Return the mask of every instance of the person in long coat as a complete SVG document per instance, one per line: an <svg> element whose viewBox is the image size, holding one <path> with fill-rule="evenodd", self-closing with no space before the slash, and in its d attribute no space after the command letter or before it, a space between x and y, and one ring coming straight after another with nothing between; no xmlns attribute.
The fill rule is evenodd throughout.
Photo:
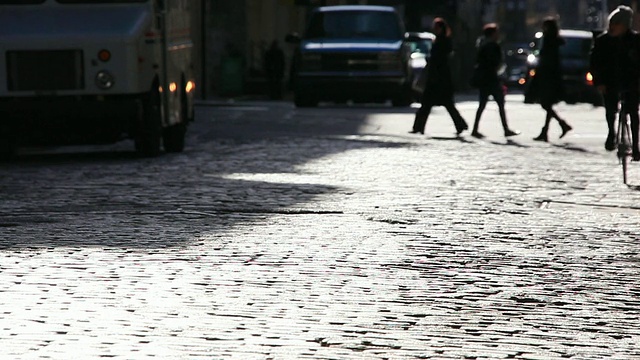
<svg viewBox="0 0 640 360"><path fill-rule="evenodd" d="M640 84L640 34L632 30L633 16L633 10L626 6L620 6L611 13L608 19L608 31L597 37L592 50L590 59L594 85L603 93L608 129L608 134L605 144L605 148L610 151L615 150L617 133L616 122L621 100L624 100L625 109L631 120L633 148L633 157L635 161L640 160L639 137L638 133L640 120L639 114Z"/></svg>
<svg viewBox="0 0 640 360"><path fill-rule="evenodd" d="M432 108L435 106L444 106L450 115L454 123L458 135L468 129L468 125L455 107L454 94L454 88L450 63L450 59L453 49L450 27L444 19L440 18L436 18L433 23L433 32L436 36L431 52L431 56L427 65L423 71L427 71L425 86L421 100L421 108L417 111L412 129L409 133L419 133L424 134L426 123Z"/></svg>
<svg viewBox="0 0 640 360"><path fill-rule="evenodd" d="M274 40L265 54L264 65L267 79L269 96L273 100L280 100L283 96L283 86L282 82L284 77L285 69L285 56L284 52L280 47L278 42Z"/></svg>
<svg viewBox="0 0 640 360"><path fill-rule="evenodd" d="M471 135L481 139L485 136L479 132L480 119L490 97L491 96L497 104L499 109L499 113L505 137L518 135L520 131L514 131L509 128L506 115L505 106L505 96L502 82L499 77L498 73L503 64L503 53L499 41L500 35L497 23L492 23L484 26L483 31L483 36L478 43L478 52L476 66L474 70L474 76L473 85L478 87L479 91L479 106L476 113L474 126Z"/></svg>
<svg viewBox="0 0 640 360"><path fill-rule="evenodd" d="M542 43L536 73L531 85L542 107L546 112L546 116L545 123L539 135L533 140L548 142L548 132L551 120L555 118L558 122L562 130L561 139L573 128L556 113L553 106L562 100L564 94L560 53L560 47L564 45L565 41L559 36L559 28L557 20L553 18L548 18L543 21L542 28L543 32Z"/></svg>

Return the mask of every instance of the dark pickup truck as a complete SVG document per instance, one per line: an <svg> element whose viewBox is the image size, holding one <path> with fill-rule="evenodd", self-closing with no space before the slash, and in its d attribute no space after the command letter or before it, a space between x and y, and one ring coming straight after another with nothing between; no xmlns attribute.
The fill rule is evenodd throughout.
<svg viewBox="0 0 640 360"><path fill-rule="evenodd" d="M302 37L289 35L287 40L298 44L294 57L291 74L295 96L295 104L299 107L314 107L321 101L330 101L343 102L349 100L360 102L383 102L391 99L393 106L408 106L412 99L411 81L410 50L404 40L404 29L403 24L394 8L382 6L328 6L317 8L311 15L306 32Z"/></svg>

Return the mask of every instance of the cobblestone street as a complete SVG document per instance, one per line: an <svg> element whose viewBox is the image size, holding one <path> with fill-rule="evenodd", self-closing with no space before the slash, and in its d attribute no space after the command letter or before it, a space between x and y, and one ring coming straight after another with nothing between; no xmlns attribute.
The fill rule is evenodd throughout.
<svg viewBox="0 0 640 360"><path fill-rule="evenodd" d="M615 154L603 150L606 128L603 109L582 105L559 105L558 111L575 129L560 141L557 123L550 133L551 143L533 142L545 118L539 106L523 104L521 95L509 96L507 110L512 127L524 133L507 142L502 136L495 103L488 105L480 129L488 138L455 137L453 124L443 108L436 108L427 125L427 135L408 135L415 110L376 106L325 106L315 109L296 109L286 102L200 103L184 152L146 160L134 157L130 141L107 147L23 149L17 160L0 164L0 359L479 359L490 358L547 359L640 359L640 235L640 164L631 164L631 187L624 186ZM471 126L478 102L463 99L457 106Z"/></svg>

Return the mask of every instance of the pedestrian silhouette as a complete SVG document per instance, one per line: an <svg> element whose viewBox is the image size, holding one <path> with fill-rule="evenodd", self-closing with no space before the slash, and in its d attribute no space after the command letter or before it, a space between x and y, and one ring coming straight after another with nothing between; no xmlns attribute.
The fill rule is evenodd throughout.
<svg viewBox="0 0 640 360"><path fill-rule="evenodd" d="M591 70L593 77L593 84L603 93L608 131L605 147L608 151L616 150L616 120L619 109L620 101L624 99L625 109L631 120L633 151L634 160L640 160L640 151L638 147L639 116L640 80L640 35L632 30L633 10L626 6L620 6L609 15L609 27L608 31L596 38L591 55Z"/></svg>
<svg viewBox="0 0 640 360"><path fill-rule="evenodd" d="M278 100L283 98L283 81L285 70L285 56L284 52L279 46L278 41L274 40L265 54L265 64L264 64L269 96L272 100Z"/></svg>
<svg viewBox="0 0 640 360"><path fill-rule="evenodd" d="M530 82L528 91L532 97L538 101L546 112L546 116L545 123L539 135L533 140L548 142L548 132L551 120L555 118L558 122L562 130L561 139L573 128L568 123L557 114L553 108L553 105L558 103L564 96L560 52L560 47L564 45L565 41L559 36L559 26L556 18L548 18L543 21L542 28L543 32L542 43L537 67L535 70L535 75Z"/></svg>
<svg viewBox="0 0 640 360"><path fill-rule="evenodd" d="M491 96L498 105L500 117L505 137L515 136L520 132L511 130L508 125L505 108L505 97L504 88L499 76L499 73L503 67L504 63L502 48L499 43L500 34L497 24L492 23L484 26L482 36L478 41L478 51L477 60L473 75L472 85L478 87L479 91L479 105L476 113L474 126L472 132L472 136L479 138L484 138L484 135L479 132L480 119L490 97Z"/></svg>
<svg viewBox="0 0 640 360"><path fill-rule="evenodd" d="M433 33L436 35L431 52L431 56L424 70L426 74L425 88L422 95L421 102L421 107L416 113L413 127L410 133L419 133L424 134L426 123L431 111L434 106L444 106L450 115L454 123L458 135L468 129L468 125L455 107L454 98L454 89L450 64L450 58L453 51L451 36L451 30L446 21L442 18L436 18L433 23Z"/></svg>

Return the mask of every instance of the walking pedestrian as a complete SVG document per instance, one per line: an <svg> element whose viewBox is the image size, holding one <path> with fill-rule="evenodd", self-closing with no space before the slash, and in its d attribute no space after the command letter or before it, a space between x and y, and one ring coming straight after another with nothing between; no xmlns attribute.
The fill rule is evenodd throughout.
<svg viewBox="0 0 640 360"><path fill-rule="evenodd" d="M554 118L558 121L562 131L560 138L563 138L572 128L568 123L557 114L553 108L562 98L564 93L563 88L562 72L560 54L560 47L564 45L565 41L559 35L560 30L556 18L548 18L543 21L542 28L543 33L542 42L538 63L530 88L546 113L545 123L539 135L534 140L548 142L548 132L551 120Z"/></svg>
<svg viewBox="0 0 640 360"><path fill-rule="evenodd" d="M278 41L274 40L265 54L265 71L267 79L269 95L272 100L278 100L282 99L283 86L282 82L284 77L285 69L285 56L284 51L279 47Z"/></svg>
<svg viewBox="0 0 640 360"><path fill-rule="evenodd" d="M608 31L596 38L591 54L591 72L593 76L593 83L603 95L608 129L608 134L605 144L605 148L610 151L615 150L616 135L617 131L616 122L620 101L624 100L625 106L624 110L629 114L631 121L633 150L633 160L640 161L640 151L638 147L638 135L640 119L638 114L640 93L639 89L640 83L640 35L631 29L633 20L633 10L626 6L620 6L610 14L608 21Z"/></svg>
<svg viewBox="0 0 640 360"><path fill-rule="evenodd" d="M424 134L426 123L432 108L435 106L444 106L450 115L454 123L458 135L468 129L468 125L456 108L454 102L454 89L450 64L450 58L453 51L451 36L451 30L446 21L442 18L436 18L433 23L433 32L436 36L432 47L430 59L426 67L423 71L427 71L425 86L421 100L421 107L416 113L413 127L410 133L419 133Z"/></svg>
<svg viewBox="0 0 640 360"><path fill-rule="evenodd" d="M505 105L505 96L502 82L499 77L499 73L504 64L503 53L502 49L499 43L500 35L498 25L494 23L484 25L482 37L478 40L478 52L476 66L474 70L474 76L473 85L478 87L479 91L479 105L476 113L474 126L471 135L477 138L484 138L485 136L479 132L480 119L490 97L491 96L497 104L499 109L499 113L505 137L518 135L520 131L514 131L509 128L506 116Z"/></svg>

